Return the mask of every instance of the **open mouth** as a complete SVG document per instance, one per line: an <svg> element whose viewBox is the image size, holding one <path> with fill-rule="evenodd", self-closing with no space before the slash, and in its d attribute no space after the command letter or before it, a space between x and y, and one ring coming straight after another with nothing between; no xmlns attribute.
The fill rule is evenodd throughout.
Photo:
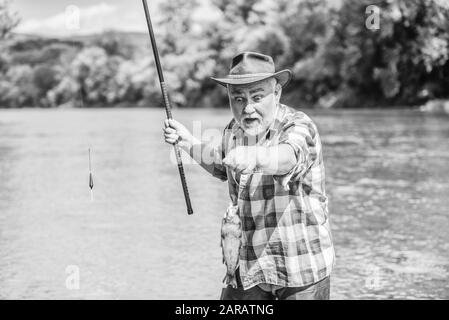
<svg viewBox="0 0 449 320"><path fill-rule="evenodd" d="M257 123L258 119L259 118L245 118L244 121L245 124L248 125L252 125Z"/></svg>

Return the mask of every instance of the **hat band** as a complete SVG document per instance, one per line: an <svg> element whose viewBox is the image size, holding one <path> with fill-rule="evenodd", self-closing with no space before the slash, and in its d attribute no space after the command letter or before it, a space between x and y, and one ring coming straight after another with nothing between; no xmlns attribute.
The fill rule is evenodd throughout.
<svg viewBox="0 0 449 320"><path fill-rule="evenodd" d="M232 75L228 75L227 78L232 79L248 78L259 77L272 76L276 73L253 73L251 74Z"/></svg>

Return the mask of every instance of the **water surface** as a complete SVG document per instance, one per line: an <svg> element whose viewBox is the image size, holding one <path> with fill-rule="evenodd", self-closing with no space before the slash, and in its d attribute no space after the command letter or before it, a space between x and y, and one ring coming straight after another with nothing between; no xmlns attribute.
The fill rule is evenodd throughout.
<svg viewBox="0 0 449 320"><path fill-rule="evenodd" d="M224 270L219 243L220 222L228 201L227 184L208 176L198 165L184 165L195 214L187 216L176 165L170 161L171 147L163 143L162 133L163 111L158 109L25 110L0 110L0 299L43 299L215 299L219 297ZM398 299L449 298L449 141L449 118L422 114L412 111L331 111L307 111L317 124L324 144L327 190L330 200L330 218L337 257L331 283L331 299ZM202 128L221 130L230 118L229 110L174 110L175 117L192 129L192 121L201 121ZM80 273L80 288L67 289L68 266L76 266ZM94 178L94 202L90 200L88 184L88 147L91 147Z"/></svg>

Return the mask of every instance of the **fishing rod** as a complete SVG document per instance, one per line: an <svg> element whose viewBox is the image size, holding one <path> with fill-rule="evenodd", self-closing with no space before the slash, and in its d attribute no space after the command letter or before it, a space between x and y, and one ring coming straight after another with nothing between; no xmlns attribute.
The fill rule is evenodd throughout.
<svg viewBox="0 0 449 320"><path fill-rule="evenodd" d="M161 65L158 52L155 38L148 8L147 2L146 0L142 0L146 18L149 33L156 65L159 78L160 85L163 97L167 118L168 119L172 119L171 107L166 86L164 79ZM174 144L175 153L180 176L188 213L190 216L193 212L191 204L182 162L180 149L177 140Z"/></svg>

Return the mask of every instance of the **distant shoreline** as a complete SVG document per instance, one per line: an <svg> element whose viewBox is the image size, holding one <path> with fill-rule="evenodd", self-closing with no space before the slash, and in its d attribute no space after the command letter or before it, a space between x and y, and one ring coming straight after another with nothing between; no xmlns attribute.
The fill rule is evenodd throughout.
<svg viewBox="0 0 449 320"><path fill-rule="evenodd" d="M19 109L28 110L96 110L129 109L157 109L164 110L163 106L142 106L134 105L118 104L116 105L111 105L101 106L97 105L86 107L33 107L29 106L21 107L16 107L14 108L10 107L0 106L0 110L21 110ZM298 109L304 110L346 112L357 111L365 112L368 111L421 111L426 112L426 110L419 110L422 109L418 106L395 106L393 107L375 107L367 108L369 107L353 108L333 108L311 107L307 107L295 108ZM206 107L177 107L171 108L174 110L215 110L213 109L225 110L229 108L229 106L222 106L214 108Z"/></svg>

